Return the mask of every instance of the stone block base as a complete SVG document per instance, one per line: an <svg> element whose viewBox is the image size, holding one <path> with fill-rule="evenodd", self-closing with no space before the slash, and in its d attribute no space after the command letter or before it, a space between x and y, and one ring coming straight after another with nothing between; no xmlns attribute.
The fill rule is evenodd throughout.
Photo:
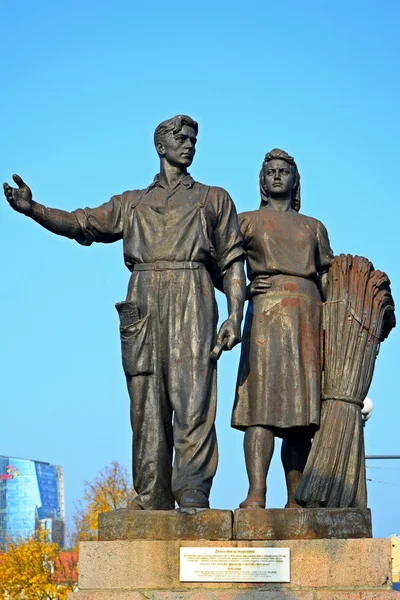
<svg viewBox="0 0 400 600"><path fill-rule="evenodd" d="M233 518L232 510L193 509L162 511L152 511L121 509L105 513L99 515L99 522L98 533L100 541L126 540L232 540Z"/></svg>
<svg viewBox="0 0 400 600"><path fill-rule="evenodd" d="M372 530L371 513L370 509L329 509L325 508L305 509L269 509L249 510L237 509L234 513L233 539L242 540L326 539L372 538Z"/></svg>
<svg viewBox="0 0 400 600"><path fill-rule="evenodd" d="M294 509L283 509L235 510L234 514L229 510L213 510L195 509L163 511L148 511L121 509L99 515L99 541L128 540L256 540L317 539L352 539L372 537L371 513L369 509L308 509L296 508Z"/></svg>
<svg viewBox="0 0 400 600"><path fill-rule="evenodd" d="M177 541L146 541L142 540L101 542L85 542L80 544L79 578L79 596L72 595L69 600L181 600L355 600L392 600L397 598L391 590L391 547L389 539L368 539L326 540L235 541ZM290 583L209 583L179 582L179 559L181 547L201 547L246 548L253 547L290 549Z"/></svg>
<svg viewBox="0 0 400 600"><path fill-rule="evenodd" d="M157 591L105 592L79 592L78 596L70 594L67 600L399 600L400 592L385 590L371 590L353 591L349 590L279 591L252 590L248 591L221 590L217 591L198 590L192 592L178 591Z"/></svg>

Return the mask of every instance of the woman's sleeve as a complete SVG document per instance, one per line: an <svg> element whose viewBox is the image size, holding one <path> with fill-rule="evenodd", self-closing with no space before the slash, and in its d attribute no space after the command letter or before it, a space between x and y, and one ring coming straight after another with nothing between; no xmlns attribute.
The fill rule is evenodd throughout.
<svg viewBox="0 0 400 600"><path fill-rule="evenodd" d="M247 223L248 221L246 217L246 213L239 213L238 216L238 220L240 231L244 239L245 232L247 228Z"/></svg>
<svg viewBox="0 0 400 600"><path fill-rule="evenodd" d="M318 273L321 274L329 270L334 258L333 252L331 248L327 231L323 224L319 220L318 222L316 236L317 234L317 250L316 265Z"/></svg>

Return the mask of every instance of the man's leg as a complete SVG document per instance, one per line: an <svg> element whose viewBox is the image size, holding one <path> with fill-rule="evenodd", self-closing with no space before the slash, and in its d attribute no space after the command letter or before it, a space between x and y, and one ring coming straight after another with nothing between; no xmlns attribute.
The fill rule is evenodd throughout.
<svg viewBox="0 0 400 600"><path fill-rule="evenodd" d="M249 489L247 498L240 504L240 508L265 508L266 486L266 479L274 449L274 435L272 431L262 426L250 426L245 429L244 444L244 449L246 466L249 482Z"/></svg>
<svg viewBox="0 0 400 600"><path fill-rule="evenodd" d="M156 372L150 375L139 375L127 379L129 392L131 400L131 420L133 435L133 454L132 459L134 487L138 495L134 499L131 508L139 508L149 510L165 510L174 509L175 502L171 489L172 457L173 446L172 431L172 415L161 372Z"/></svg>
<svg viewBox="0 0 400 600"><path fill-rule="evenodd" d="M218 464L218 455L215 425L217 387L216 383L216 364L210 358L210 353L215 343L217 314L214 292L209 275L205 270L184 271L177 276L177 285L170 289L172 295L168 302L168 320L174 326L169 328L169 332L166 375L170 401L174 412L173 430L175 454L172 479L172 488L175 498L181 506L208 507L208 499L212 482Z"/></svg>
<svg viewBox="0 0 400 600"><path fill-rule="evenodd" d="M299 431L292 431L288 437L283 438L282 442L281 455L282 463L284 468L286 480L288 497L286 508L294 508L299 506L295 500L294 496L301 479L307 460L311 447L311 433L305 428L299 428Z"/></svg>
<svg viewBox="0 0 400 600"><path fill-rule="evenodd" d="M181 376L180 394L175 394L174 403L175 414L173 427L175 454L172 481L172 487L174 495L180 506L209 507L208 500L213 478L215 474L218 462L218 453L215 427L216 399L216 376L215 365L211 368L199 369L191 374L187 369L182 369Z"/></svg>

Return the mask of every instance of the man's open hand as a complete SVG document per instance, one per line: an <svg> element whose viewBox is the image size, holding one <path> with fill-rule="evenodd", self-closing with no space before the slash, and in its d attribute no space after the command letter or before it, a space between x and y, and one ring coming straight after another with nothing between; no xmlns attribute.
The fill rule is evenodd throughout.
<svg viewBox="0 0 400 600"><path fill-rule="evenodd" d="M30 214L32 207L32 194L31 190L25 183L20 176L14 174L13 177L14 182L17 184L18 188L13 188L6 183L3 184L4 193L8 202L12 208L18 212L25 214Z"/></svg>

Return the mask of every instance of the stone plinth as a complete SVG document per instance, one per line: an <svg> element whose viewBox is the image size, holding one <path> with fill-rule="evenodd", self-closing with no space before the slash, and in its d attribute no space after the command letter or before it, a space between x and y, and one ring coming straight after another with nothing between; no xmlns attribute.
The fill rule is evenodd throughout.
<svg viewBox="0 0 400 600"><path fill-rule="evenodd" d="M286 592L286 598L289 592L339 591L366 592L389 591L391 586L391 555L390 540L365 539L361 540L298 540L262 541L143 541L85 542L80 544L79 578L79 589L83 592L105 592L111 600L111 592L146 592L148 598L164 597L151 595L163 591L207 593L237 592L246 590L254 592ZM235 548L240 547L290 547L291 579L290 583L275 584L269 583L188 583L179 581L179 547L203 547L207 546ZM190 596L186 598L213 598L213 596ZM324 600L335 600L332 594ZM345 597L338 594L338 600ZM79 597L74 600L87 600ZM117 594L116 600L121 600ZM97 596L87 596L93 599Z"/></svg>
<svg viewBox="0 0 400 600"><path fill-rule="evenodd" d="M333 539L366 538L372 537L371 513L369 509L320 509L284 509L236 510L234 515L228 510L188 509L184 511L139 511L124 509L104 513L99 516L99 541L128 540L276 540L293 539Z"/></svg>
<svg viewBox="0 0 400 600"><path fill-rule="evenodd" d="M103 541L122 540L232 540L233 516L232 511L226 510L192 509L164 511L141 511L124 509L99 514L99 540Z"/></svg>
<svg viewBox="0 0 400 600"><path fill-rule="evenodd" d="M265 591L261 590L241 591L225 591L227 590L215 591L199 590L191 592L179 591L174 592L166 591L145 591L137 592L80 592L78 597L72 594L68 595L68 600L399 600L400 592L382 590L378 591L365 590L361 591L322 591L318 590L312 591Z"/></svg>
<svg viewBox="0 0 400 600"><path fill-rule="evenodd" d="M275 540L298 539L333 539L366 538L372 537L371 513L369 509L329 509L325 508L301 509L269 509L247 510L239 509L234 511L234 519L233 538L239 540Z"/></svg>
<svg viewBox="0 0 400 600"><path fill-rule="evenodd" d="M224 511L191 509L186 511L136 511L122 510L100 515L99 526L100 542L85 542L80 545L79 576L79 593L69 595L70 600L400 600L400 593L391 591L391 544L389 539L371 539L370 511L339 509L306 509L236 510L234 517L231 511ZM290 548L290 583L183 582L179 580L181 547L262 548Z"/></svg>

